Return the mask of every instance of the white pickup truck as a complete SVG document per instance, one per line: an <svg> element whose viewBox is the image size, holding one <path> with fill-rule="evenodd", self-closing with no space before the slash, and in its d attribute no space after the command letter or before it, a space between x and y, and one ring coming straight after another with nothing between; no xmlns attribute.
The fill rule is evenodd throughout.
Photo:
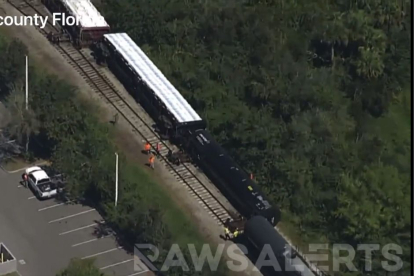
<svg viewBox="0 0 414 276"><path fill-rule="evenodd" d="M39 167L35 166L27 169L26 169L25 173L27 174L28 178L28 184L32 189L34 191L35 195L42 199L50 198L54 196L58 193L58 188L56 184L57 183L53 183L45 171Z"/></svg>

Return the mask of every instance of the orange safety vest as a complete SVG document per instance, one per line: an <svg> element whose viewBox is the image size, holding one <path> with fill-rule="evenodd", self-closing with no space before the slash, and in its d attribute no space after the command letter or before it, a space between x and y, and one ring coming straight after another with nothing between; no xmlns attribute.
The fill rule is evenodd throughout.
<svg viewBox="0 0 414 276"><path fill-rule="evenodd" d="M152 156L149 158L149 162L150 164L154 162L155 158L156 157Z"/></svg>
<svg viewBox="0 0 414 276"><path fill-rule="evenodd" d="M149 151L151 147L149 143L146 143L145 146L145 150L148 151Z"/></svg>

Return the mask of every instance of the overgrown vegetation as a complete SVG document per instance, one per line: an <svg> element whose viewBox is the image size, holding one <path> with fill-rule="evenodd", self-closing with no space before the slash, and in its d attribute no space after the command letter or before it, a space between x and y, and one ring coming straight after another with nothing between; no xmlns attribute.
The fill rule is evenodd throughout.
<svg viewBox="0 0 414 276"><path fill-rule="evenodd" d="M25 91L17 88L24 78L24 70L26 49L19 41L8 41L0 36L0 53L9 52L8 58L1 56L0 69L1 88L0 97L5 100L14 118L9 128L19 130L12 133L25 144L30 139L40 150L33 151L42 154L43 158L50 159L57 170L65 174L68 182L66 191L71 198L85 200L95 206L104 216L106 222L118 233L123 246L132 251L135 243L148 243L156 245L160 251L160 257L154 264L160 269L172 244L178 243L184 254L188 254L186 245L193 242L200 253L201 247L205 242L187 216L171 200L165 190L155 183L151 176L139 166L132 164L120 153L119 192L118 206L114 208L115 158L116 146L113 142L114 135L108 125L99 121L97 107L80 97L76 89L53 75L49 75L37 68L30 68L30 80L29 111L25 110L24 102L21 98ZM75 261L61 275L101 275L93 269L91 264L85 264ZM224 272L195 272L188 258L189 271L182 271L180 267L171 267L168 271L168 275L224 275Z"/></svg>
<svg viewBox="0 0 414 276"><path fill-rule="evenodd" d="M257 181L276 205L281 206L284 212L284 223L291 224L304 243L326 241L352 244L371 243L386 244L392 242L404 247L406 272L411 265L410 198L410 80L411 6L408 0L397 1L359 0L346 1L306 0L192 1L170 0L143 1L127 0L104 0L101 8L113 31L127 32L183 94L208 123L210 130L220 143L248 170L254 173ZM378 262L374 262L375 275L385 275ZM364 257L359 254L357 264Z"/></svg>

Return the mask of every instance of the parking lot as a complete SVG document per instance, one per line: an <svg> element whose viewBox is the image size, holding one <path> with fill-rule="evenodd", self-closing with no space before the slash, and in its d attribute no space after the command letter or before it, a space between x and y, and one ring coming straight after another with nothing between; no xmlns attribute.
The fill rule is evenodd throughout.
<svg viewBox="0 0 414 276"><path fill-rule="evenodd" d="M62 202L55 199L40 201L33 194L31 190L24 187L20 182L22 172L8 174L0 169L0 241L6 244L18 260L18 270L22 276L54 276L60 270L67 266L71 258L76 257L84 259L95 258L95 263L98 268L107 275L126 276L133 276L137 275L148 276L153 274L148 271L134 271L134 257L132 253L128 253L116 241L112 232L105 226L105 222L96 210L90 207L70 202Z"/></svg>

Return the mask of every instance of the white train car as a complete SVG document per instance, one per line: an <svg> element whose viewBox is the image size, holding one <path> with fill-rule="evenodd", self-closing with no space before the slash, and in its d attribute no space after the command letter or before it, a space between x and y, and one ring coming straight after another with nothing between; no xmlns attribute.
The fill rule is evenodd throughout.
<svg viewBox="0 0 414 276"><path fill-rule="evenodd" d="M41 0L52 13L62 13L67 18L71 16L76 18L78 24L72 26L60 24L65 28L71 36L74 43L82 47L89 46L89 45L102 39L103 35L110 32L110 27L104 18L92 3L90 0ZM62 23L62 16L55 16L59 19L58 23Z"/></svg>
<svg viewBox="0 0 414 276"><path fill-rule="evenodd" d="M168 80L156 66L126 33L117 33L115 34L105 34L101 48L104 52L108 52L107 59L108 66L118 77L124 84L130 92L159 124L164 126L167 132L173 131L175 134L179 131L185 129L195 129L206 128L202 119L180 93Z"/></svg>

